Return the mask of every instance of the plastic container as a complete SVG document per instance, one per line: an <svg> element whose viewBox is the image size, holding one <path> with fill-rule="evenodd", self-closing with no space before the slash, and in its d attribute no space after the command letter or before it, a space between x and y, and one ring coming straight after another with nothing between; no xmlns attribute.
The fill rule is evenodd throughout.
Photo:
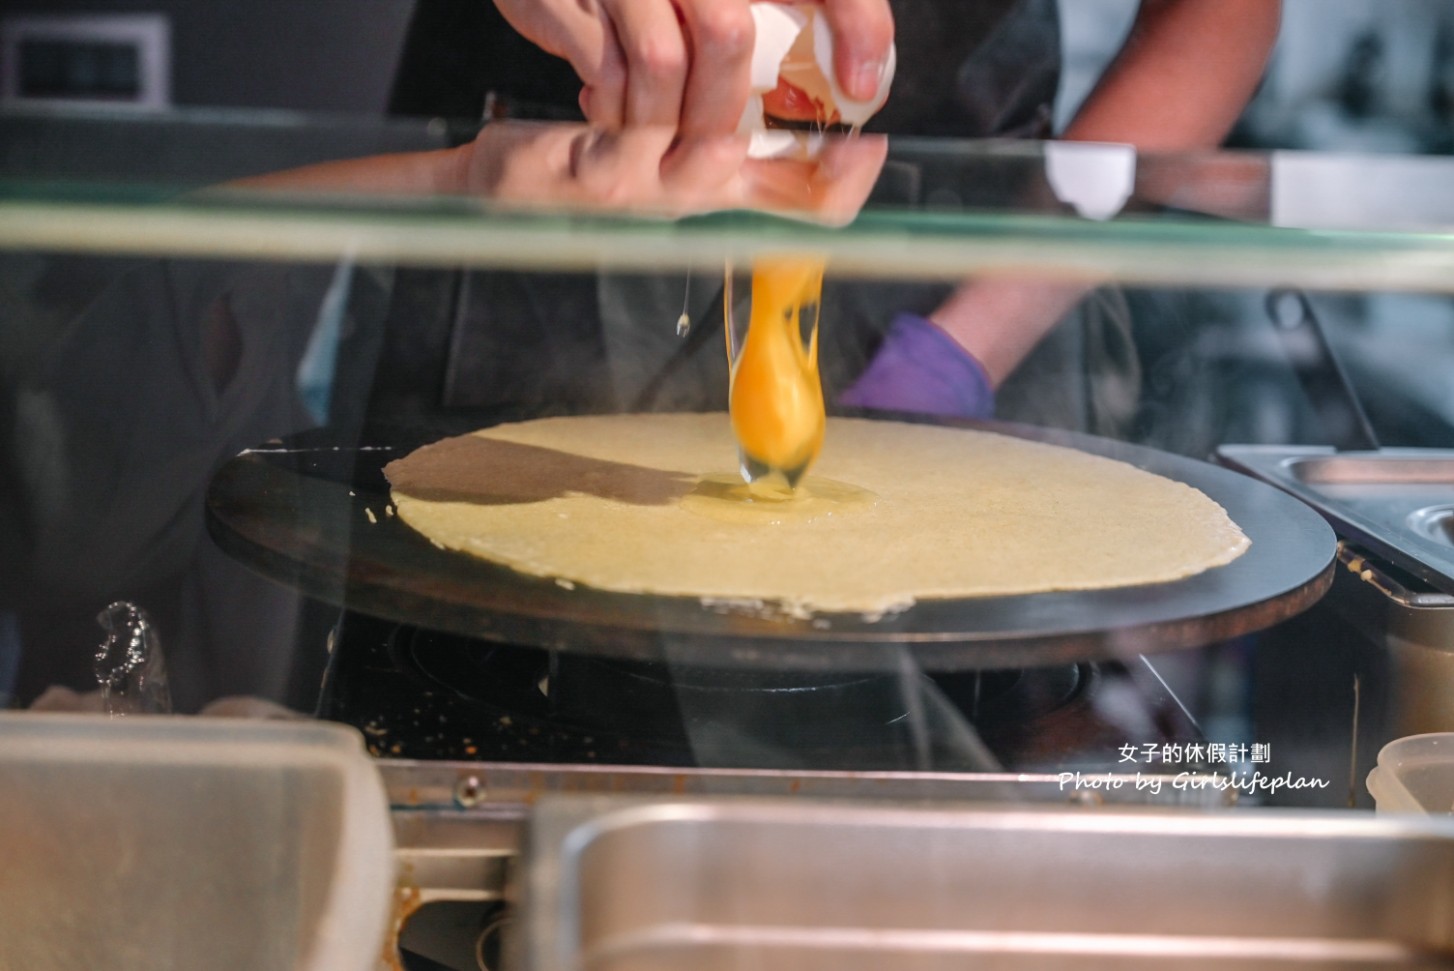
<svg viewBox="0 0 1454 971"><path fill-rule="evenodd" d="M1416 812L1428 814L1454 814L1454 733L1432 733L1404 737L1389 743L1380 750L1376 766L1369 774L1366 784L1379 812Z"/></svg>
<svg viewBox="0 0 1454 971"><path fill-rule="evenodd" d="M0 970L101 969L112 971L195 969L358 971L378 965L393 892L392 832L382 784L356 733L340 726L313 723L149 716L116 718L0 713Z"/></svg>

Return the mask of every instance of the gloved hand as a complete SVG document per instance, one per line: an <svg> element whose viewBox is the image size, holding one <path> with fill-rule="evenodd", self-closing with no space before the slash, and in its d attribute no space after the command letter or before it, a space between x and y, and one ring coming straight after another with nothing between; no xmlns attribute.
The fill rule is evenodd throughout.
<svg viewBox="0 0 1454 971"><path fill-rule="evenodd" d="M863 374L838 399L839 404L870 409L925 413L947 417L988 418L994 414L995 393L983 365L932 321L912 313L897 314L887 336Z"/></svg>

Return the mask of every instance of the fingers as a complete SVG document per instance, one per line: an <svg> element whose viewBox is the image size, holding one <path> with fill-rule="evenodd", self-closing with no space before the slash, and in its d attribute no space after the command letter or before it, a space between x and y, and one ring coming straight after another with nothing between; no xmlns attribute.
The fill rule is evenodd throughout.
<svg viewBox="0 0 1454 971"><path fill-rule="evenodd" d="M688 33L690 61L679 122L681 130L686 136L707 136L726 135L735 131L742 116L749 94L754 37L754 23L746 0L677 0Z"/></svg>
<svg viewBox="0 0 1454 971"><path fill-rule="evenodd" d="M659 127L631 127L611 134L592 130L578 138L572 148L570 201L588 208L670 216L735 207L741 200L739 173L746 158L748 139L737 135L677 140L674 129Z"/></svg>
<svg viewBox="0 0 1454 971"><path fill-rule="evenodd" d="M710 136L734 132L750 95L750 74L755 30L748 0L497 0L498 7L525 36L570 62L582 79L581 108L592 123L611 130L629 125L675 126L686 136ZM834 70L840 89L851 98L866 101L873 99L888 64L894 28L888 0L820 0L835 45Z"/></svg>
<svg viewBox="0 0 1454 971"><path fill-rule="evenodd" d="M742 166L739 179L743 207L801 218L832 227L851 223L862 209L878 179L887 156L888 141L884 136L862 135L854 137L825 136L819 144L810 139L771 157L751 159Z"/></svg>
<svg viewBox="0 0 1454 971"><path fill-rule="evenodd" d="M889 139L880 135L861 135L853 138L832 138L825 146L814 180L814 197L813 212L824 224L837 226L846 225L854 220L866 202L878 180L887 157Z"/></svg>
<svg viewBox="0 0 1454 971"><path fill-rule="evenodd" d="M572 58L587 87L582 94L582 107L591 123L611 128L629 125L662 125L676 127L686 136L721 136L736 131L749 95L754 26L747 0L601 0L599 37L602 50L597 69L583 68L579 58Z"/></svg>
<svg viewBox="0 0 1454 971"><path fill-rule="evenodd" d="M674 128L662 126L628 128L609 133L594 130L582 136L573 147L571 201L588 207L621 210L658 207L660 194L660 165L675 137Z"/></svg>
<svg viewBox="0 0 1454 971"><path fill-rule="evenodd" d="M761 209L839 226L852 221L869 195L887 155L887 140L881 136L829 137L818 152L811 141L787 156L769 159L748 159L751 140L746 134L683 139L669 126L637 126L609 133L594 127L520 122L501 122L486 126L471 147L465 190L491 197L503 205L670 216L738 208Z"/></svg>
<svg viewBox="0 0 1454 971"><path fill-rule="evenodd" d="M563 125L504 121L486 125L472 143L461 150L467 154L462 190L495 199L508 206L545 206L569 204L572 200L571 190L575 177L572 166L583 139L594 131L585 125Z"/></svg>
<svg viewBox="0 0 1454 971"><path fill-rule="evenodd" d="M593 124L609 129L619 128L625 120L626 63L610 14L595 0L496 0L496 6L515 29L544 50L568 61L584 84L579 99L581 110Z"/></svg>
<svg viewBox="0 0 1454 971"><path fill-rule="evenodd" d="M594 68L589 74L578 70L585 85L581 93L581 107L585 118L594 125L611 131L626 125L627 118L626 100L628 81L628 69L626 59L613 25L604 12L597 10L601 23L601 44Z"/></svg>
<svg viewBox="0 0 1454 971"><path fill-rule="evenodd" d="M739 174L747 161L749 139L742 135L732 134L706 137L687 138L677 143L660 162L659 173L662 187L672 210L677 214L733 208L741 204L743 187Z"/></svg>
<svg viewBox="0 0 1454 971"><path fill-rule="evenodd" d="M834 38L834 67L841 89L852 98L866 101L874 97L887 66L889 51L894 35L893 19L887 0L824 0L824 11Z"/></svg>
<svg viewBox="0 0 1454 971"><path fill-rule="evenodd" d="M668 0L603 0L602 6L610 17L620 49L625 59L626 81L624 99L624 124L629 125L658 125L676 127L679 121L687 78L689 49L675 6Z"/></svg>

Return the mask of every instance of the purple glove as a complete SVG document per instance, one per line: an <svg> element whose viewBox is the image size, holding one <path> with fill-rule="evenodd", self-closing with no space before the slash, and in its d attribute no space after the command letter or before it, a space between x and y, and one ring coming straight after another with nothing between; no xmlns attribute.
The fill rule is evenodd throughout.
<svg viewBox="0 0 1454 971"><path fill-rule="evenodd" d="M871 362L855 383L838 397L838 404L869 409L924 413L949 417L988 418L994 414L995 394L983 365L932 321L911 313L899 313Z"/></svg>

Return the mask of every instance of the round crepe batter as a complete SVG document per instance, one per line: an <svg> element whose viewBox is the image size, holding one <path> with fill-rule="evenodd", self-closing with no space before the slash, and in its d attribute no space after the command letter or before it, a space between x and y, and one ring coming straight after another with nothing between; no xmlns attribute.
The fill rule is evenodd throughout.
<svg viewBox="0 0 1454 971"><path fill-rule="evenodd" d="M718 497L735 479L736 447L726 414L650 414L552 418L498 426L423 447L384 468L400 518L437 544L538 575L614 591L699 597L714 602L772 602L796 611L883 613L926 598L959 598L1136 585L1177 580L1232 561L1250 542L1219 505L1194 488L1125 464L1076 450L978 431L859 419L830 419L821 457L809 477L810 501L741 503Z"/></svg>

